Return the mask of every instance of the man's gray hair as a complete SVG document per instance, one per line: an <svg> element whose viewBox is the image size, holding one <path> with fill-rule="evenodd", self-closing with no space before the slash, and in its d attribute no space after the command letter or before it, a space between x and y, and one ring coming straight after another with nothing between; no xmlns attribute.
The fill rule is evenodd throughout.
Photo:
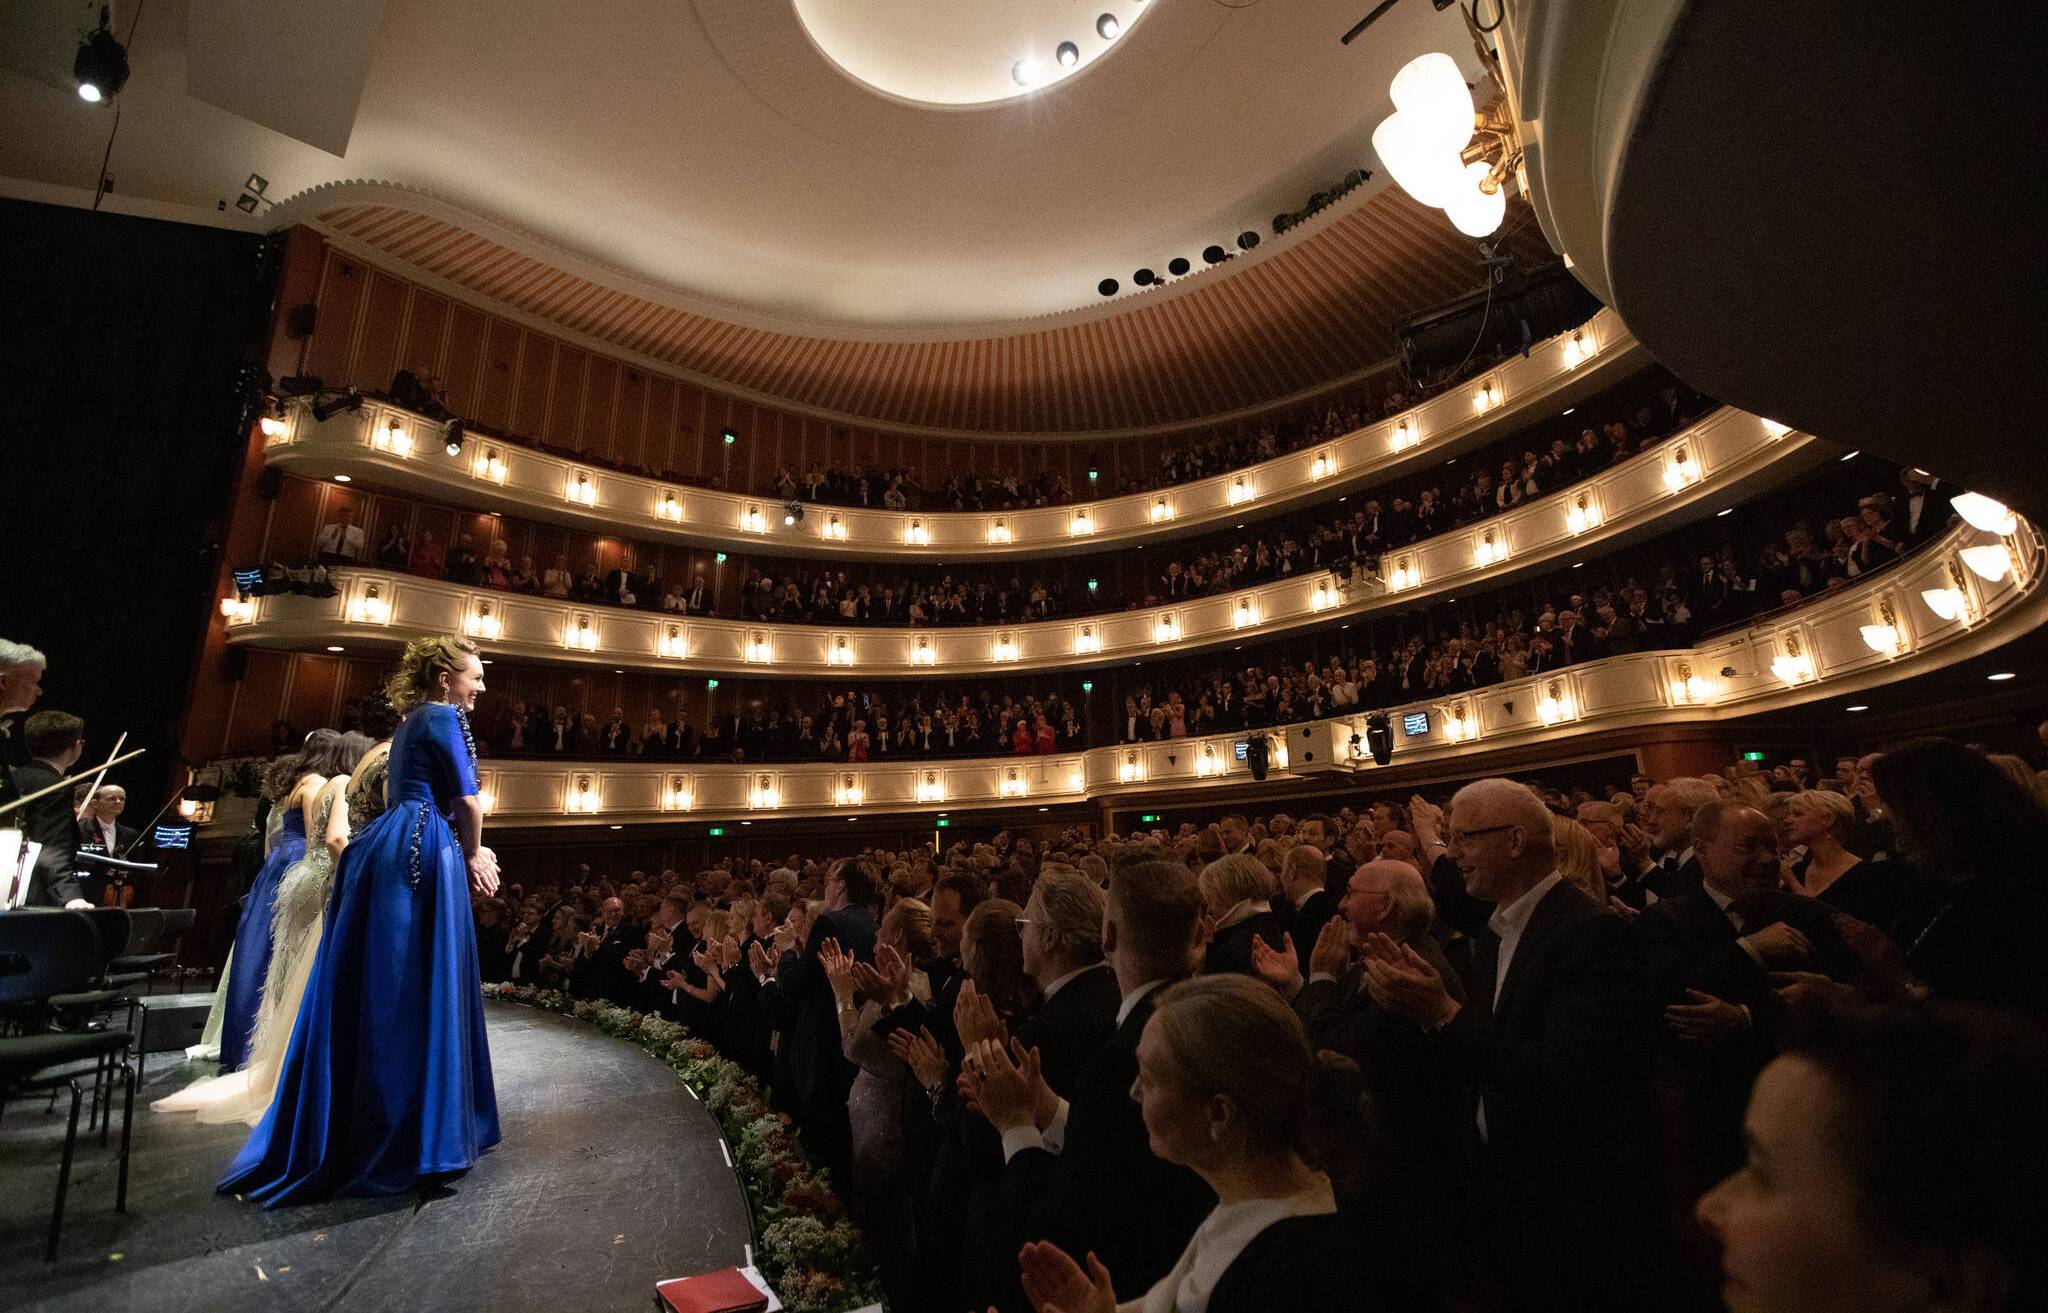
<svg viewBox="0 0 2048 1313"><path fill-rule="evenodd" d="M1026 917L1041 924L1047 945L1086 962L1099 959L1106 905L1105 894L1094 882L1070 869L1042 871L1030 895Z"/></svg>
<svg viewBox="0 0 2048 1313"><path fill-rule="evenodd" d="M30 666L47 666L47 659L41 651L26 644L0 638L0 667Z"/></svg>

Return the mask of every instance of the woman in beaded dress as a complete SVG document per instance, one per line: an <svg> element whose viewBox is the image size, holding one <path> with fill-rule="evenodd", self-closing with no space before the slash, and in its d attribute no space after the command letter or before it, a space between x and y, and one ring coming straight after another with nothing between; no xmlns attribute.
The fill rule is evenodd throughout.
<svg viewBox="0 0 2048 1313"><path fill-rule="evenodd" d="M470 891L491 895L498 885L495 855L481 844L482 814L468 714L485 682L475 644L446 635L411 642L386 690L393 709L406 712L388 754L387 806L346 846L337 870L325 935L284 1060L274 1100L218 1187L272 1207L348 1194L399 1194L469 1168L500 1136L479 984Z"/></svg>

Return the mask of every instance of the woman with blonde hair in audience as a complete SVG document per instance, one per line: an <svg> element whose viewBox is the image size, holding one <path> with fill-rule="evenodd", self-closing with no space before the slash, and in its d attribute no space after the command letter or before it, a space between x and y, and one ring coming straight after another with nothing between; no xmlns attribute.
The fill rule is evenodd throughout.
<svg viewBox="0 0 2048 1313"><path fill-rule="evenodd" d="M1361 1076L1355 1064L1333 1052L1313 1052L1300 1021L1272 987L1246 977L1225 974L1186 981L1166 988L1137 1045L1138 1074L1132 1088L1154 1155L1198 1173L1218 1197L1216 1206L1198 1228L1175 1266L1140 1298L1117 1303L1109 1270L1090 1253L1085 1267L1052 1243L1029 1242L1020 1253L1023 1288L1038 1313L1265 1313L1269 1310L1343 1309L1366 1313L1379 1307L1352 1223L1339 1219L1332 1177L1353 1161L1364 1127Z"/></svg>
<svg viewBox="0 0 2048 1313"><path fill-rule="evenodd" d="M1988 753L1987 759L2023 789L2034 796L2036 800L2048 805L2048 789L2044 789L2042 775L2038 773L2022 758L2016 755L2003 753Z"/></svg>
<svg viewBox="0 0 2048 1313"><path fill-rule="evenodd" d="M1882 929L1889 927L1895 914L1899 886L1890 863L1866 863L1844 845L1856 821L1852 802L1843 794L1819 790L1802 790L1788 797L1778 829L1782 861L1788 883L1799 892Z"/></svg>
<svg viewBox="0 0 2048 1313"><path fill-rule="evenodd" d="M1262 938L1269 947L1279 947L1287 930L1285 917L1272 908L1271 901L1279 891L1277 876L1261 859L1237 852L1212 861L1200 871L1196 880L1212 925L1211 939L1204 956L1203 973L1235 972L1252 975L1252 940ZM1269 845L1280 851L1273 839L1261 842L1261 849Z"/></svg>
<svg viewBox="0 0 2048 1313"><path fill-rule="evenodd" d="M1607 878L1603 872L1601 847L1586 826L1572 818L1553 815L1551 822L1552 837L1557 857L1557 869L1567 881L1588 895L1603 910L1608 910L1610 893ZM1615 858L1618 871L1618 850L1610 850Z"/></svg>

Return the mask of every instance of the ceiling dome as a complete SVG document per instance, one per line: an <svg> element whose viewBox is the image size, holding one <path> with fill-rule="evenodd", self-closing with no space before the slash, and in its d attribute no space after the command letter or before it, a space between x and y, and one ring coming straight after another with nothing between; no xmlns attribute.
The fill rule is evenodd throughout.
<svg viewBox="0 0 2048 1313"><path fill-rule="evenodd" d="M956 0L793 0L798 19L821 53L849 77L887 95L927 105L972 106L1008 100L1049 89L1092 67L1121 46L1121 39L1151 7L1142 0L1009 0L994 6L963 4Z"/></svg>

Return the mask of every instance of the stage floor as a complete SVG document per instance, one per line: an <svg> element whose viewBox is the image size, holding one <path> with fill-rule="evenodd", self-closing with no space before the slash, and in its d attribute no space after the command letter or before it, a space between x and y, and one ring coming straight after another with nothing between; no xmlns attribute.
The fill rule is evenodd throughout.
<svg viewBox="0 0 2048 1313"><path fill-rule="evenodd" d="M145 1105L211 1069L154 1054L148 1083L137 1092L128 1214L112 1212L119 1122L105 1150L81 1132L60 1253L52 1264L41 1261L69 1096L47 1115L42 1097L9 1104L0 1131L0 1306L44 1310L143 1308L154 1310L542 1310L553 1313L646 1308L656 1280L744 1262L749 1234L745 1201L710 1114L659 1060L588 1025L510 1004L486 1004L503 1142L438 1196L342 1201L269 1211L213 1193L213 1183L248 1133L243 1127L197 1125L189 1116L152 1113Z"/></svg>

